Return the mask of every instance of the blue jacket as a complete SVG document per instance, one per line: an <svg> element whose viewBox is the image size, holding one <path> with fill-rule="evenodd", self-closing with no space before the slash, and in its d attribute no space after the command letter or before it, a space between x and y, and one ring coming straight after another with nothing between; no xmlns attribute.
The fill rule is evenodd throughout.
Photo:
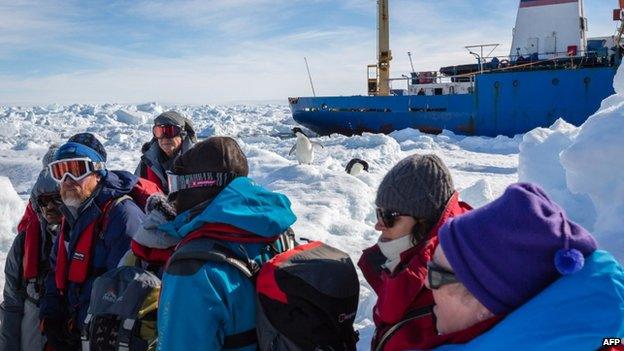
<svg viewBox="0 0 624 351"><path fill-rule="evenodd" d="M602 338L624 337L624 269L608 252L598 250L586 260L584 268L577 273L562 277L531 300L509 315L493 328L465 345L446 345L435 350L460 350L464 351L475 350L558 350L575 351L596 350L602 347Z"/></svg>
<svg viewBox="0 0 624 351"><path fill-rule="evenodd" d="M109 210L108 223L103 223L104 232L100 234L96 241L90 266L90 274L84 283L80 284L69 282L66 295L62 296L57 289L55 279L55 273L59 240L55 241L50 257L51 270L46 279L46 292L41 301L40 317L60 321L65 321L72 318L82 329L90 299L92 284L97 277L107 271L116 268L121 258L129 248L131 236L137 231L145 215L137 205L131 200L125 200L118 203ZM68 257L72 257L79 237L91 223L103 215L100 209L109 199L115 199L128 194L137 182L138 178L130 173L123 171L108 171L106 176L101 180L98 190L78 210L78 217L74 219L66 209L63 210L66 222L65 237L69 238L68 251Z"/></svg>
<svg viewBox="0 0 624 351"><path fill-rule="evenodd" d="M225 336L241 333L255 328L256 305L255 300L255 287L240 271L228 264L207 261L192 266L176 267L170 265L164 274L158 316L159 350L222 350ZM244 176L234 179L199 215L191 219L189 211L179 214L174 221L163 224L158 228L168 233L181 238L209 223L219 223L228 224L263 237L272 237L285 231L297 220L290 208L290 201L283 195L268 191ZM271 255L264 244L243 244L247 255L260 263L266 261ZM240 243L219 242L233 251L240 252ZM255 350L256 345L243 348L240 350Z"/></svg>

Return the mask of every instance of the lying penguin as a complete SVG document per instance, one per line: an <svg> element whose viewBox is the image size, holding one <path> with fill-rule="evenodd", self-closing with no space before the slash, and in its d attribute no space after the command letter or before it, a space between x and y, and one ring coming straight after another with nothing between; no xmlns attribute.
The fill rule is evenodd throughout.
<svg viewBox="0 0 624 351"><path fill-rule="evenodd" d="M347 165L345 169L347 173L351 175L356 176L362 172L363 171L364 171L368 172L369 168L369 166L367 162L363 160L357 158L353 158Z"/></svg>
<svg viewBox="0 0 624 351"><path fill-rule="evenodd" d="M290 149L289 156L296 150L296 156L299 164L311 164L314 158L314 146L316 145L320 146L324 148L321 144L311 141L306 135L299 127L292 128L292 132L297 136L297 140L294 146Z"/></svg>

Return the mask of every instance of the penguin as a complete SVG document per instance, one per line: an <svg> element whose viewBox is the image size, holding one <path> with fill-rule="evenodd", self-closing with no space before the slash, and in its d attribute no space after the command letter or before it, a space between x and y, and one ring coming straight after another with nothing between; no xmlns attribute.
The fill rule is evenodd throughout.
<svg viewBox="0 0 624 351"><path fill-rule="evenodd" d="M363 171L364 171L368 172L369 168L369 166L367 162L363 160L357 158L353 158L347 165L345 169L347 173L353 176L357 176L359 174Z"/></svg>
<svg viewBox="0 0 624 351"><path fill-rule="evenodd" d="M298 127L296 127L291 130L297 136L297 140L294 146L290 149L289 156L296 150L296 156L299 164L311 164L314 158L314 151L313 149L315 145L322 146L320 147L325 148L321 144L311 141L303 131Z"/></svg>

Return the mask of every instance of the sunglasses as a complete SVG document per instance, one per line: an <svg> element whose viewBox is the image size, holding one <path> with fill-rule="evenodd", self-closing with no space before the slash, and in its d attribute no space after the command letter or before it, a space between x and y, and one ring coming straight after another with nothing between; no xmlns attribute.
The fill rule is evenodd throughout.
<svg viewBox="0 0 624 351"><path fill-rule="evenodd" d="M377 220L381 222L386 228L390 228L394 226L395 222L395 218L399 216L407 216L407 214L403 214L395 211L383 209L381 208L377 208L376 211Z"/></svg>
<svg viewBox="0 0 624 351"><path fill-rule="evenodd" d="M44 208L48 206L48 204L52 203L56 206L58 206L62 205L62 200L60 194L56 193L52 193L54 194L43 194L39 196L38 196L36 201L38 205L40 208Z"/></svg>
<svg viewBox="0 0 624 351"><path fill-rule="evenodd" d="M429 288L433 290L441 287L445 285L459 282L456 277L454 273L430 260L427 264L428 272L428 278Z"/></svg>
<svg viewBox="0 0 624 351"><path fill-rule="evenodd" d="M84 178L93 172L105 169L105 162L94 162L87 158L74 158L72 159L65 159L52 162L48 166L53 179L59 183L64 181L68 175L70 177L74 180L78 181Z"/></svg>
<svg viewBox="0 0 624 351"><path fill-rule="evenodd" d="M154 125L153 128L153 134L156 139L168 138L172 138L180 135L182 131L182 127L175 125Z"/></svg>

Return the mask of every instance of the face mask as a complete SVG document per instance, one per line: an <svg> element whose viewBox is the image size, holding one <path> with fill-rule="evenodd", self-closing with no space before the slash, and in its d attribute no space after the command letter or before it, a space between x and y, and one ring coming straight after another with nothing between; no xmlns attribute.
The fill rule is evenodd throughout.
<svg viewBox="0 0 624 351"><path fill-rule="evenodd" d="M386 263L383 266L393 272L400 262L400 255L405 251L413 247L412 239L411 235L405 235L405 236L389 241L378 241L378 245L382 253L387 259Z"/></svg>

